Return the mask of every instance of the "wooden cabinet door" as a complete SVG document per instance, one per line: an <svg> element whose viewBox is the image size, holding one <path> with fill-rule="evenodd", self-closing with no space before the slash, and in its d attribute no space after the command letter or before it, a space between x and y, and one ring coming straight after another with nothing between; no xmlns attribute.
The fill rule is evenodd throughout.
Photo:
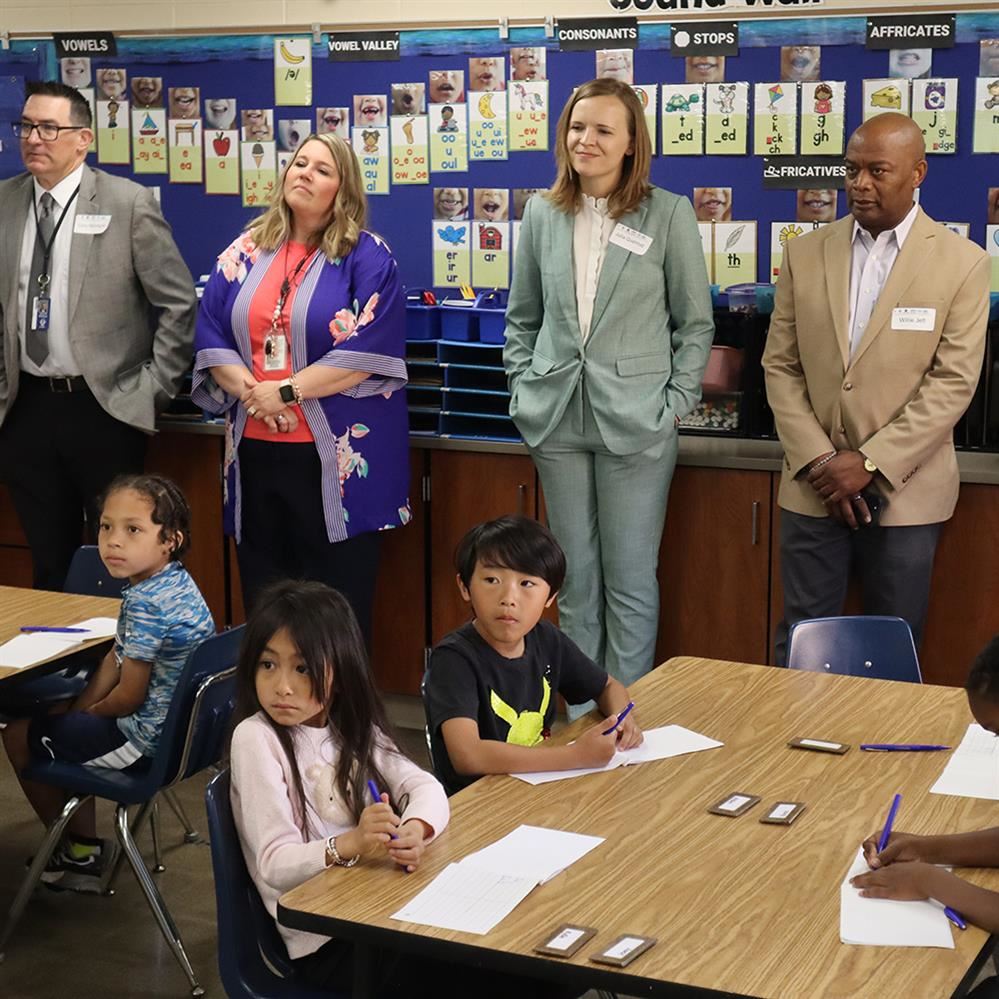
<svg viewBox="0 0 999 999"><path fill-rule="evenodd" d="M469 610L456 588L453 555L458 543L466 531L477 523L511 513L518 513L534 517L537 512L537 490L533 462L526 456L456 451L432 451L431 456L430 544L431 616L431 641L432 645L469 619Z"/></svg>
<svg viewBox="0 0 999 999"><path fill-rule="evenodd" d="M146 470L164 475L172 479L184 493L191 510L191 547L184 557L184 564L197 584L213 616L217 629L226 625L226 583L224 573L224 548L221 470L224 440L221 436L167 431L159 433L150 440L145 465Z"/></svg>
<svg viewBox="0 0 999 999"><path fill-rule="evenodd" d="M771 525L771 475L765 472L679 466L673 477L659 564L660 602L660 625L656 657L658 663L677 655L691 655L738 661L764 663L768 661L768 620Z"/></svg>
<svg viewBox="0 0 999 999"><path fill-rule="evenodd" d="M963 685L972 662L988 641L999 632L999 486L963 483L954 517L943 525L935 558L928 612L920 654L920 663L924 682L959 686Z"/></svg>
<svg viewBox="0 0 999 999"><path fill-rule="evenodd" d="M384 692L418 696L424 667L424 650L427 644L426 546L427 514L424 499L424 471L427 452L413 448L410 452L411 474L409 490L412 519L405 527L383 532L378 575L372 615L372 665L378 688Z"/></svg>

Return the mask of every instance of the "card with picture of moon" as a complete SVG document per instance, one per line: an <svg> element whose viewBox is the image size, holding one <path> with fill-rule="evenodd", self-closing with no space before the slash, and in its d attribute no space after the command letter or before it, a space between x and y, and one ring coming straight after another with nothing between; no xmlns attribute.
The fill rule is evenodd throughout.
<svg viewBox="0 0 999 999"><path fill-rule="evenodd" d="M507 120L507 94L494 91L486 91L473 94L469 108L469 156L471 161L503 160L508 158Z"/></svg>

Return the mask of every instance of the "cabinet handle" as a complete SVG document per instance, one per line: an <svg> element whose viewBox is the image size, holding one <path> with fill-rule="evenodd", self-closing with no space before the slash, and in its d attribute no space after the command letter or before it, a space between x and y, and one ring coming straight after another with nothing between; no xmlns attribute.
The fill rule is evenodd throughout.
<svg viewBox="0 0 999 999"><path fill-rule="evenodd" d="M761 505L759 501L752 501L752 508L751 531L751 545L756 546L759 542L759 514Z"/></svg>
<svg viewBox="0 0 999 999"><path fill-rule="evenodd" d="M518 511L521 516L527 516L527 485L523 483L519 483L517 488L518 494Z"/></svg>

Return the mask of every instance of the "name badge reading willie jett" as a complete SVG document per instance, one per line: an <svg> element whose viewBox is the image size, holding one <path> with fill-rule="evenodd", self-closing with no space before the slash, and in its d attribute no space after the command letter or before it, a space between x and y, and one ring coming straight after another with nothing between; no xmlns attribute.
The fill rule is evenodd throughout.
<svg viewBox="0 0 999 999"><path fill-rule="evenodd" d="M891 328L897 331L917 331L932 332L935 326L936 308L908 307L893 308Z"/></svg>
<svg viewBox="0 0 999 999"><path fill-rule="evenodd" d="M609 242L625 249L640 256L645 254L653 241L651 237L618 222L609 238Z"/></svg>
<svg viewBox="0 0 999 999"><path fill-rule="evenodd" d="M76 215L74 222L74 233L85 235L96 235L101 234L107 230L111 221L112 216L109 214L85 214L81 213Z"/></svg>

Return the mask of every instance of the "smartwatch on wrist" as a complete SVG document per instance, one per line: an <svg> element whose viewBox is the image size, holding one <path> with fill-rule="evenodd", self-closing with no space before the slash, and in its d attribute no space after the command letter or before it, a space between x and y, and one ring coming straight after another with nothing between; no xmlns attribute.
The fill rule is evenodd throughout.
<svg viewBox="0 0 999 999"><path fill-rule="evenodd" d="M281 382L279 386L279 395L282 401L286 404L292 404L295 400L295 392L289 378Z"/></svg>

